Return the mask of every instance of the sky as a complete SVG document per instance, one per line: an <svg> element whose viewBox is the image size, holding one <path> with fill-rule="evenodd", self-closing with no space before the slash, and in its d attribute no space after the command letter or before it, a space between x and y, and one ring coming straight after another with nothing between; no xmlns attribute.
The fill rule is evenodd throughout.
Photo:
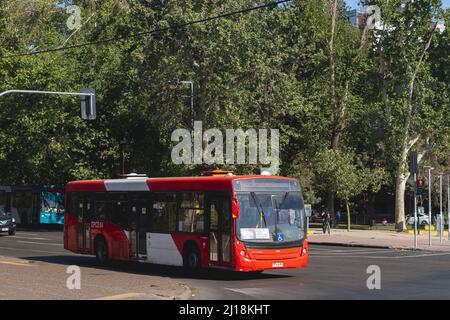
<svg viewBox="0 0 450 320"><path fill-rule="evenodd" d="M359 0L345 0L348 6L350 6L352 8L358 8L361 7L357 4L361 1ZM450 0L442 0L444 7L446 8L450 7Z"/></svg>

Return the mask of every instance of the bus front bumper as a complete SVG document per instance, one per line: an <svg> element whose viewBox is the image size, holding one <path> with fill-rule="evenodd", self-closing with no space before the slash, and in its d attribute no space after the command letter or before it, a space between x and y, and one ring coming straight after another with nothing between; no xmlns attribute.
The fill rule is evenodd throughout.
<svg viewBox="0 0 450 320"><path fill-rule="evenodd" d="M308 258L309 254L306 240L302 247L283 249L244 249L238 250L235 255L235 270L240 271L255 271L279 269L290 268L299 268L306 267L308 263Z"/></svg>

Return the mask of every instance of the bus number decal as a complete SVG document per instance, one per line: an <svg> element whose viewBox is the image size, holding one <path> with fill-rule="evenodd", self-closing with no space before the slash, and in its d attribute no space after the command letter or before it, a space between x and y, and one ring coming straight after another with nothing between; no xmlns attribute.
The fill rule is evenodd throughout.
<svg viewBox="0 0 450 320"><path fill-rule="evenodd" d="M103 229L103 222L99 221L92 221L91 224L91 228L96 229Z"/></svg>

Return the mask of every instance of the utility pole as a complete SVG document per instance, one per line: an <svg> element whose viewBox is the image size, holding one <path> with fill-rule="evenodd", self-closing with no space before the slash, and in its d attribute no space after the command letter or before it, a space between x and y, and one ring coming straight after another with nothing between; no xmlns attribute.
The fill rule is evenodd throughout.
<svg viewBox="0 0 450 320"><path fill-rule="evenodd" d="M443 205L442 198L442 179L443 173L439 174L440 182L440 243L442 243L443 229L442 231L443 223L443 211L442 203Z"/></svg>
<svg viewBox="0 0 450 320"><path fill-rule="evenodd" d="M425 166L425 170L426 168L428 171L428 230L428 238L429 246L433 245L432 244L431 228L432 224L432 212L431 189L431 185L432 187L431 180L431 170L435 169L430 166Z"/></svg>
<svg viewBox="0 0 450 320"><path fill-rule="evenodd" d="M417 182L418 168L417 153L413 151L412 150L409 154L409 167L410 173L413 177L413 190L414 212L414 249L417 249L418 245L417 232L418 221L417 220Z"/></svg>

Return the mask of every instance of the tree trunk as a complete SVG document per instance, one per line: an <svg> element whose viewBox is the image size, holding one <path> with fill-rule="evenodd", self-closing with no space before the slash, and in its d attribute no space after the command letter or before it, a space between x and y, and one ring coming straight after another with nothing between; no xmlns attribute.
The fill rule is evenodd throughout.
<svg viewBox="0 0 450 320"><path fill-rule="evenodd" d="M350 211L348 202L346 203L347 215L347 230L349 233L351 228L350 223L351 223L350 220Z"/></svg>
<svg viewBox="0 0 450 320"><path fill-rule="evenodd" d="M406 229L405 218L405 203L404 198L407 179L408 181L409 174L406 175L402 172L397 172L397 175L395 187L396 191L395 196L395 227L397 231L402 231Z"/></svg>
<svg viewBox="0 0 450 320"><path fill-rule="evenodd" d="M335 194L333 191L329 191L326 196L326 206L329 211L332 218L334 221L335 216L334 209L335 198Z"/></svg>

